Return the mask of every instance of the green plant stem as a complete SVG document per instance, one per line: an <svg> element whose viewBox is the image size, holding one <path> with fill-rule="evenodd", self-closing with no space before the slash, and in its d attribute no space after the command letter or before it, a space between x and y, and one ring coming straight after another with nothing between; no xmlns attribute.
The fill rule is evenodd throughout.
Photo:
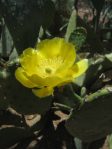
<svg viewBox="0 0 112 149"><path fill-rule="evenodd" d="M88 96L87 95L85 101L88 102L90 102L99 98L99 97L107 95L112 94L112 87L106 87L108 88L104 88L100 90L99 90L96 92Z"/></svg>
<svg viewBox="0 0 112 149"><path fill-rule="evenodd" d="M56 107L53 107L59 109L64 110L71 111L71 107L68 106L63 104L57 103L52 104Z"/></svg>

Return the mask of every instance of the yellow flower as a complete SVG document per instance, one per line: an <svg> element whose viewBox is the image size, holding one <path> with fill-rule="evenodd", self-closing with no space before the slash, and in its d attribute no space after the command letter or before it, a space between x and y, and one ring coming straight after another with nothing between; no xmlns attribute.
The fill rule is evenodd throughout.
<svg viewBox="0 0 112 149"><path fill-rule="evenodd" d="M88 67L88 63L87 59L84 59L74 64L76 58L76 54L75 49L73 44L67 42L62 38L52 38L54 39L50 39L44 40L37 44L36 48L35 49L31 48L26 49L20 57L20 61L21 67L18 67L16 71L15 72L16 79L22 84L26 87L31 88L34 94L39 97L44 97L53 94L54 88L54 87L59 86L60 86L69 82L72 82L75 78L79 76L86 71L87 67Z"/></svg>

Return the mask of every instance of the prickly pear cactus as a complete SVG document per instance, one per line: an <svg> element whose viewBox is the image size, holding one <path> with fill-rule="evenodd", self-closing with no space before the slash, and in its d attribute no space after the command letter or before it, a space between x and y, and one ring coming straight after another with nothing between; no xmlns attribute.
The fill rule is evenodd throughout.
<svg viewBox="0 0 112 149"><path fill-rule="evenodd" d="M85 97L85 100L87 100L83 106L79 109L77 111L73 110L71 114L69 119L67 120L66 125L67 130L75 137L76 136L82 140L86 142L91 142L91 141L99 139L104 137L112 132L112 126L111 128L112 123L112 119L111 115L112 109L112 91L109 90L112 90L112 89L107 88L98 91L94 93L96 95L92 97L92 95ZM93 101L88 101L91 96ZM103 93L104 92L106 93Z"/></svg>
<svg viewBox="0 0 112 149"><path fill-rule="evenodd" d="M5 1L0 1L0 8L1 13L4 18L6 24L11 34L15 45L18 50L19 48L19 51L18 52L23 50L28 47L33 47L35 44L37 40L37 37L39 32L40 26L43 26L45 28L49 27L53 19L54 13L54 6L52 2L52 1L47 0L31 1L25 1L9 0L7 1L3 0Z"/></svg>
<svg viewBox="0 0 112 149"><path fill-rule="evenodd" d="M49 98L44 100L43 98L43 101L37 98L35 98L35 97L29 90L24 87L21 87L21 84L17 82L16 78L15 80L14 72L7 77L8 78L1 79L0 83L1 81L1 85L0 92L1 92L0 97L0 103L1 103L0 105L3 109L2 105L6 106L5 102L6 104L7 102L7 107L9 107L9 106L13 108L18 112L22 114L29 114L42 113L40 114L44 113L49 110L51 102L51 99ZM7 71L6 73L8 73Z"/></svg>
<svg viewBox="0 0 112 149"><path fill-rule="evenodd" d="M65 123L67 129L74 137L76 136L82 140L86 142L90 142L104 137L112 132L111 126L112 124L112 119L111 115L112 111L112 88L111 84L112 76L111 78L112 70L112 58L110 53L109 55L105 55L104 57L97 58L95 63L95 60L94 59L94 63L91 63L86 73L86 75L82 76L76 81L77 82L76 84L80 86L82 86L82 90L81 93L83 96L81 97L83 101L84 101L82 106L77 109L73 109L68 120L67 119L66 125ZM82 77L83 80L81 85L80 84L81 77ZM83 85L84 86L86 86L86 90L83 89ZM90 92L88 95L87 92ZM105 70L108 69L108 71Z"/></svg>
<svg viewBox="0 0 112 149"><path fill-rule="evenodd" d="M4 149L16 144L18 148L25 143L25 147L29 148L32 140L35 140L38 149L52 149L63 148L63 141L66 148L75 149L75 145L74 140L77 138L85 142L92 142L105 137L112 132L112 59L112 53L104 48L98 35L99 27L97 31L99 15L96 21L96 25L94 30L77 15L77 11L73 6L79 1L69 0L64 1L62 0L47 0L31 1L27 0L23 1L11 0L0 0L0 27L1 31L0 52L0 121L0 147ZM24 87L15 79L15 71L20 65L18 59L18 55L22 53L24 49L30 47L34 48L36 43L47 38L50 39L58 36L63 38L65 42L70 42L75 48L77 55L76 62L81 60L79 59L88 59L88 69L83 74L69 82L66 83L62 86L57 86L53 88L54 92L49 96L42 98L35 96L30 89ZM92 0L94 8L101 12L103 5L97 6L95 1ZM29 120L32 116L37 118L35 119L29 124ZM94 25L95 18L94 18L92 28Z"/></svg>

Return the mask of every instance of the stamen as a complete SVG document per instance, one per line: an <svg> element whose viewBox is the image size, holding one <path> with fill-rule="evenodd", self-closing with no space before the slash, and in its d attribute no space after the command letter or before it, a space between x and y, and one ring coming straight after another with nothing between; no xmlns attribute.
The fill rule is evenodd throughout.
<svg viewBox="0 0 112 149"><path fill-rule="evenodd" d="M39 72L41 76L46 77L53 75L63 62L62 56L61 58L60 56L55 58L51 59L53 58L45 59L41 59L39 66L36 68L39 70L38 74Z"/></svg>

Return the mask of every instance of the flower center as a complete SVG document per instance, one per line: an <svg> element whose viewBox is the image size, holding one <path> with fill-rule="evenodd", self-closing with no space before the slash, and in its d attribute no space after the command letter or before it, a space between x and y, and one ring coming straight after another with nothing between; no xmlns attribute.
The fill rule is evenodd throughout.
<svg viewBox="0 0 112 149"><path fill-rule="evenodd" d="M38 72L41 76L45 78L45 77L49 77L49 76L53 75L63 62L63 61L62 57L58 57L51 59L52 58L48 59L42 59L39 64L38 71Z"/></svg>
<svg viewBox="0 0 112 149"><path fill-rule="evenodd" d="M53 71L49 68L46 68L45 71L46 73L51 74L52 72Z"/></svg>

